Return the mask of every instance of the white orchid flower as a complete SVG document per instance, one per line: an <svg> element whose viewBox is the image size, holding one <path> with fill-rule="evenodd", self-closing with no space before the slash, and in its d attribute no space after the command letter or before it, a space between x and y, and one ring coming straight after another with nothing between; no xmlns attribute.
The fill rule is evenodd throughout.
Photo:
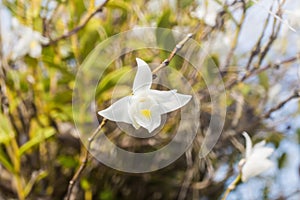
<svg viewBox="0 0 300 200"><path fill-rule="evenodd" d="M199 2L199 6L195 9L197 10L191 12L191 16L198 19L203 20L206 24L210 26L214 26L216 25L216 21L218 14L222 9L222 5L214 1L204 0L200 0ZM219 2L223 4L226 2L223 0L222 0Z"/></svg>
<svg viewBox="0 0 300 200"><path fill-rule="evenodd" d="M137 129L144 127L150 133L154 130L160 125L161 121L161 115L169 112L173 111L182 107L188 103L192 97L191 95L186 95L177 93L176 90L164 91L154 90L150 89L152 84L152 74L150 69L147 63L137 57L136 59L138 67L136 76L135 77L132 90L133 90L133 95L124 97L117 101L108 108L104 110L98 112L98 114L110 120L118 122L123 122L131 124Z"/></svg>
<svg viewBox="0 0 300 200"><path fill-rule="evenodd" d="M42 36L39 32L35 31L28 27L22 25L14 18L12 22L12 27L14 32L15 32L17 39L17 41L12 50L12 53L11 58L14 60L21 57L25 56L27 53L30 57L34 58L37 58L41 56L42 48L42 44L46 44L50 41L49 40L48 38Z"/></svg>
<svg viewBox="0 0 300 200"><path fill-rule="evenodd" d="M242 159L240 163L242 166L241 173L242 171L242 181L245 182L250 178L256 176L269 169L273 167L274 163L270 160L267 158L273 153L274 149L269 147L265 147L266 142L262 141L258 143L252 148L252 143L251 139L247 133L243 131L243 136L245 137L246 141L246 148L245 159Z"/></svg>

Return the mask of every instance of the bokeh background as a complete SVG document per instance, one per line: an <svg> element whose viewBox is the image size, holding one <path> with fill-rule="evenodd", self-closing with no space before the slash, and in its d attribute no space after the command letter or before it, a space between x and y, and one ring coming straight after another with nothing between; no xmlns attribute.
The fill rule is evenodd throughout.
<svg viewBox="0 0 300 200"><path fill-rule="evenodd" d="M169 65L181 73L192 83L193 90L197 91L201 105L200 127L193 144L186 153L166 168L150 173L137 174L125 173L108 167L91 157L82 173L74 185L70 199L101 199L105 200L124 199L220 199L226 188L238 173L238 162L244 155L245 140L240 134L246 130L255 142L265 139L275 150L271 158L276 166L262 175L241 184L229 195L228 199L252 200L257 199L282 199L295 200L300 198L300 139L300 108L299 104L300 82L299 50L300 40L300 2L295 0L262 0L258 1L242 0L138 0L134 1L124 0L97 1L77 0L0 0L0 99L1 103L0 122L0 199L62 199L66 197L70 181L80 166L86 154L86 148L80 140L79 133L74 124L72 108L72 97L76 75L86 58L99 43L116 34L142 27L158 27L172 29L184 34L193 33L193 39L203 47L202 61L197 67L214 65L218 67L226 89L226 98L222 102L226 107L227 112L225 124L222 134L212 151L204 159L198 156L211 116L211 100L207 94L207 87L200 73L196 72L184 60L176 55ZM107 68L98 85L96 98L97 110L104 109L110 105L114 87L124 75L135 67L135 58L139 57L150 63L160 63L166 59L171 52L148 49L129 53L118 58ZM174 136L174 125L179 118L173 112L165 125L165 133L150 139L127 138L113 122L108 122L100 134L106 134L116 145L134 152L148 152L160 148ZM159 47L172 50L179 41L170 31L164 36L158 35L156 39ZM28 42L32 36L25 31L24 26L39 33L46 41L33 44ZM120 97L127 94L128 88L126 84L119 93ZM29 52L34 49L38 53L34 55ZM120 47L109 47L113 51ZM19 29L14 28L17 20ZM36 47L42 47L40 54ZM137 35L143 40L145 35Z"/></svg>

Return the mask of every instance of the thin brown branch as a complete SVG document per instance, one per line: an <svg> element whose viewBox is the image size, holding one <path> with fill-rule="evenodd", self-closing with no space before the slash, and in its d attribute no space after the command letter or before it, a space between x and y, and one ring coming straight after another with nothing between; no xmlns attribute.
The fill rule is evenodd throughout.
<svg viewBox="0 0 300 200"><path fill-rule="evenodd" d="M256 67L259 67L268 53L277 37L278 37L279 32L281 28L281 24L282 24L280 21L278 22L277 18L274 18L271 35L269 37L268 41L264 47L259 55L259 59ZM276 14L277 16L281 17L281 13L282 13L281 9L284 3L284 0L279 6L277 11Z"/></svg>
<svg viewBox="0 0 300 200"><path fill-rule="evenodd" d="M50 43L43 45L46 46L47 46L55 44L59 41L70 37L71 36L75 34L86 26L86 25L97 13L102 12L103 8L108 2L110 0L106 0L100 5L91 13L83 20L83 22L76 27L70 31L49 42Z"/></svg>
<svg viewBox="0 0 300 200"><path fill-rule="evenodd" d="M69 183L68 190L65 200L69 200L72 194L73 188L74 188L74 184L77 182L80 177L80 176L85 168L89 159L90 152L91 148L91 144L94 140L96 136L102 128L106 123L107 119L103 118L102 122L100 124L97 128L88 139L88 143L87 148L85 152L83 160L80 166L74 175Z"/></svg>
<svg viewBox="0 0 300 200"><path fill-rule="evenodd" d="M261 52L261 43L264 36L266 32L266 30L268 26L271 16L270 12L264 23L263 29L260 36L259 37L256 43L251 52L251 54L248 60L246 67L247 70L249 70L253 60L255 57L256 56ZM272 10L273 5L272 3L270 10Z"/></svg>
<svg viewBox="0 0 300 200"><path fill-rule="evenodd" d="M269 118L273 112L275 112L279 110L283 107L289 102L292 100L300 97L300 91L295 91L292 95L287 98L274 107L273 107L266 112L262 117L265 118Z"/></svg>
<svg viewBox="0 0 300 200"><path fill-rule="evenodd" d="M231 60L238 43L238 39L246 16L246 4L243 0L242 3L242 8L243 10L242 15L236 29L234 37L231 44L231 47L228 54L227 55L224 67L222 68L227 68L230 64L230 62Z"/></svg>
<svg viewBox="0 0 300 200"><path fill-rule="evenodd" d="M273 63L267 64L267 65L263 67L258 69L256 68L252 68L252 70L246 72L244 76L243 75L240 79L236 79L232 81L225 85L226 90L227 89L231 89L231 88L239 83L244 81L250 77L254 76L255 75L259 74L271 68L276 68L280 67L280 65L288 64L297 61L299 58L300 54L299 52L296 56L289 58L285 60L281 61L277 63Z"/></svg>
<svg viewBox="0 0 300 200"><path fill-rule="evenodd" d="M173 58L177 53L177 52L181 50L186 43L187 43L189 39L193 37L194 34L193 33L189 33L184 39L177 44L167 59L166 59L156 68L152 71L153 77L153 79L155 79L157 75L156 75L158 71L169 65L169 64Z"/></svg>

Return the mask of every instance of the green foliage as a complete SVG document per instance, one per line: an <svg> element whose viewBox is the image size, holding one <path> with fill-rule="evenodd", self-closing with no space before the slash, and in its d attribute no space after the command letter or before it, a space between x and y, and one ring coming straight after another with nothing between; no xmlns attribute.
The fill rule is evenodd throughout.
<svg viewBox="0 0 300 200"><path fill-rule="evenodd" d="M115 70L109 73L102 79L101 80L97 88L96 92L96 96L99 97L106 91L114 87L117 83L122 84L122 82L118 82L120 81L120 78L123 82L124 83L126 83L126 79L123 79L129 76L128 72L129 73L131 69L132 68L128 67L125 66L118 70Z"/></svg>
<svg viewBox="0 0 300 200"><path fill-rule="evenodd" d="M1 143L5 143L7 144L14 136L14 132L12 131L12 127L11 127L9 119L4 115L4 114L0 113L0 145Z"/></svg>
<svg viewBox="0 0 300 200"><path fill-rule="evenodd" d="M72 110L72 103L77 73L83 65L88 72L83 79L88 83L98 80L100 75L91 70L99 63L106 63L110 55L98 53L97 45L112 36L134 28L153 26L157 27L154 38L159 49L138 49L121 56L106 69L101 65L103 73L95 91L96 110L103 109L110 105L111 99L117 99L130 94L134 75L135 57L140 57L150 63L160 63L168 57L180 39L173 30L183 33L194 32L193 39L202 45L215 43L216 36L230 34L231 42L236 37L235 33L241 9L240 2L236 1L232 7L216 0L221 6L218 15L225 13L218 27L205 26L204 20L192 17L191 11L197 10L198 2L190 0L166 1L155 1L160 7L150 6L153 0L124 1L120 0L110 0L100 12L95 13L98 1L70 0L45 1L41 0L24 1L18 0L2 0L4 10L25 26L29 27L50 39L50 44L42 46L42 55L38 58L33 58L27 55L17 60L11 60L10 55L1 55L8 49L0 36L0 100L1 104L0 115L0 170L0 198L9 199L61 199L65 197L69 182L82 162L82 155L85 151L77 134L90 136L90 132L78 133L72 116L78 116L80 112ZM262 118L265 111L274 106L268 103L268 94L276 81L283 77L288 67L273 72L271 68L240 81L244 74L245 66L241 66L250 52L242 56L234 55L229 62L237 71L230 72L230 65L222 78L226 87L236 80L236 84L226 91L227 97L220 100L219 106L226 106L227 112L224 129L218 143L206 159L199 159L198 153L213 115L218 116L218 108L213 111L210 97L207 93L207 88L215 83L215 66L224 71L222 58L228 56L229 49L207 52L197 67L199 73L179 55L175 55L168 67L174 67L176 71L182 73L194 90L196 100L201 104L200 127L195 142L191 147L191 153L181 157L166 169L151 173L139 174L125 174L109 168L95 161L87 162L86 169L79 177L79 184L74 183L76 199L99 199L103 200L126 199L178 199L180 191L187 189L186 199L196 198L219 199L227 180L214 181L214 173L223 164L229 165L228 174L231 174L243 152L237 151L243 148L244 142L239 134L244 130L254 135L260 132L267 132L265 139L277 148L286 137L285 132L278 132L275 127L270 127L269 121L276 122L276 126L285 123ZM156 135L153 140L129 138L110 121L100 134L106 134L111 141L121 148L125 146L129 151L145 152L149 150L157 149L167 143L177 127L177 122L174 118L181 112L168 114L164 129L165 133ZM286 167L289 156L286 151L277 158L279 170ZM118 46L104 47L110 51L126 51L141 44L138 42L123 50ZM170 85L178 89L182 82L171 81ZM290 118L299 116L300 104ZM11 20L0 18L1 25L9 24ZM267 200L270 187L267 185L263 192ZM294 134L300 145L300 128ZM79 116L85 121L92 122L91 116ZM253 1L246 1L246 9L254 5ZM171 80L177 80L176 74L167 74ZM253 61L253 65L259 69L263 68ZM81 109L89 109L89 105L82 105ZM189 49L185 46L181 51L186 53ZM266 52L266 58L273 57ZM261 40L262 47L267 45ZM235 47L233 54L238 53ZM176 2L171 7L170 2ZM96 53L89 57L94 50ZM264 40L268 39L265 33ZM233 125L235 119L238 123ZM282 58L287 57L282 53ZM261 63L267 63L266 59ZM188 182L188 186L182 185Z"/></svg>
<svg viewBox="0 0 300 200"><path fill-rule="evenodd" d="M77 166L78 166L78 161L74 157L66 155L60 155L57 160L61 166L65 167L66 168L73 168Z"/></svg>
<svg viewBox="0 0 300 200"><path fill-rule="evenodd" d="M20 147L19 152L19 156L21 156L25 153L30 150L35 146L40 144L44 141L51 137L55 134L55 130L54 129L49 127L50 128L43 129L39 129L36 134L32 139L28 141Z"/></svg>
<svg viewBox="0 0 300 200"><path fill-rule="evenodd" d="M157 29L156 33L156 37L157 45L163 49L166 50L172 51L176 44L172 31L169 29L171 28L175 25L174 24L171 13L172 13L170 9L164 11L158 20L157 25L158 28L167 28L165 29Z"/></svg>
<svg viewBox="0 0 300 200"><path fill-rule="evenodd" d="M114 192L109 189L105 189L100 193L99 198L99 200L114 200L115 199L113 193Z"/></svg>

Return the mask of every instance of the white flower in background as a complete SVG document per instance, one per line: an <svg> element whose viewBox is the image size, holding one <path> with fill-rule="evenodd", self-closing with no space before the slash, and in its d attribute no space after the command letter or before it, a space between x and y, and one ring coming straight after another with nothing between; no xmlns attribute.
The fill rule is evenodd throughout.
<svg viewBox="0 0 300 200"><path fill-rule="evenodd" d="M37 58L41 56L42 48L42 44L47 44L49 41L49 39L44 37L38 32L33 30L29 27L24 26L22 25L14 18L12 21L12 32L16 34L17 40L12 50L11 57L14 60L18 58L22 57L28 54L29 56L33 58Z"/></svg>
<svg viewBox="0 0 300 200"><path fill-rule="evenodd" d="M256 176L269 169L273 167L274 163L267 158L273 153L274 149L269 147L265 147L265 141L262 141L258 143L252 147L252 143L251 139L248 134L246 132L242 133L246 140L246 152L245 159L240 160L240 164L242 167L241 171L242 173L242 181L245 182L250 178Z"/></svg>
<svg viewBox="0 0 300 200"><path fill-rule="evenodd" d="M300 7L299 9L300 4L298 2L298 7L296 6L295 8L297 9L291 10L284 10L283 13L287 15L287 19L289 23L293 28L298 29L300 28Z"/></svg>
<svg viewBox="0 0 300 200"><path fill-rule="evenodd" d="M191 12L191 16L202 20L208 25L213 26L215 26L218 13L222 10L222 5L218 4L216 1L208 0L202 0L199 2L199 6L198 6L195 11ZM226 2L222 0L221 2L223 3Z"/></svg>
<svg viewBox="0 0 300 200"><path fill-rule="evenodd" d="M161 121L161 115L169 112L173 111L182 107L189 102L192 97L191 95L185 95L177 93L176 90L167 91L163 91L155 90L150 89L152 84L152 74L150 69L148 65L141 59L137 58L136 60L138 66L137 73L134 80L133 87L133 95L124 97L117 101L108 108L104 110L98 112L98 114L110 120L118 122L123 122L131 124L137 129L143 127L147 129L149 133L150 133L160 125Z"/></svg>

